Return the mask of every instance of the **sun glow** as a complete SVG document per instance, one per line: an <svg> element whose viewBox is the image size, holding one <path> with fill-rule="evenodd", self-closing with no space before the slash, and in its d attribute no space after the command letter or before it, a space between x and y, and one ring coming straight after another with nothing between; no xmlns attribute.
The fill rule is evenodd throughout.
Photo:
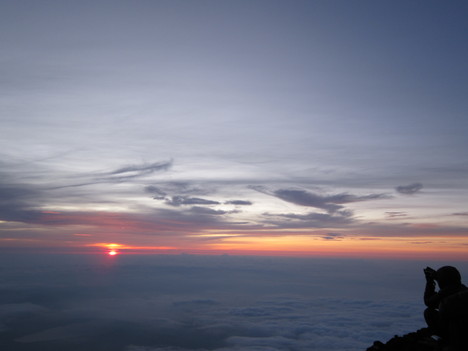
<svg viewBox="0 0 468 351"><path fill-rule="evenodd" d="M178 247L162 246L147 246L129 245L114 243L96 243L92 244L88 244L87 247L96 247L106 249L108 254L111 255L119 254L124 252L133 251L131 252L140 251L147 251L151 250L156 251L161 251L176 250ZM116 253L110 253L114 251Z"/></svg>
<svg viewBox="0 0 468 351"><path fill-rule="evenodd" d="M320 235L315 236L307 235L280 235L268 237L243 236L235 233L227 233L227 235L212 233L199 234L204 238L216 238L203 245L187 247L151 246L130 245L113 242L88 244L87 246L100 248L98 252L110 258L122 255L135 254L178 254L182 253L205 254L222 254L297 256L324 256L386 258L404 258L415 259L428 257L433 258L446 258L466 260L466 241L462 238L445 236L437 237L427 237L421 236L416 238L398 237L382 237L343 235L330 236Z"/></svg>

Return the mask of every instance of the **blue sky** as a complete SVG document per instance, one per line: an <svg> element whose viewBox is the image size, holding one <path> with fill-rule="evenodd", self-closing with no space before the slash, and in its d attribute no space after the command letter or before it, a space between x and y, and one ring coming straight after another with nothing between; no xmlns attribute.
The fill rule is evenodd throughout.
<svg viewBox="0 0 468 351"><path fill-rule="evenodd" d="M313 252L316 245L332 252L378 250L378 245L368 249L365 243L380 241L384 247L391 238L395 253L425 250L433 255L442 246L445 252L459 252L468 243L467 170L467 112L468 5L462 1L133 1L1 1L0 6L1 79L0 86L0 148L1 196L0 246L79 246L113 242L135 247L168 247L179 250L240 250L266 248Z"/></svg>

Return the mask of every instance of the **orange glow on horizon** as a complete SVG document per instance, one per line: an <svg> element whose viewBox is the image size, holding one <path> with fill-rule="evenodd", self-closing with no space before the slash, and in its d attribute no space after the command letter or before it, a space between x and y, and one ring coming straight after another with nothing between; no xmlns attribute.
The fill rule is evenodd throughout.
<svg viewBox="0 0 468 351"><path fill-rule="evenodd" d="M138 245L124 244L116 242L99 242L81 246L69 245L69 249L75 248L79 254L79 247L97 248L101 254L112 256L131 254L173 254L218 255L222 254L235 255L317 257L331 257L399 259L444 259L468 261L468 243L464 237L448 236L395 237L363 236L355 236L347 235L327 238L315 235L299 235L253 236L255 235L245 236L241 233L233 234L229 236L219 233L220 239L181 242L181 245L165 246ZM8 239L0 239L0 243L9 243ZM28 247L37 246L38 242L34 241ZM82 253L93 253L87 250ZM57 245L50 245L58 249Z"/></svg>
<svg viewBox="0 0 468 351"><path fill-rule="evenodd" d="M242 227L228 229L197 227L191 228L183 223L173 222L169 219L156 223L132 214L101 212L70 212L42 211L41 222L43 226L37 226L36 231L51 232L51 226L57 226L56 236L63 230L69 239L56 240L52 235L43 239L36 238L22 238L14 235L0 238L0 247L19 247L58 250L62 248L75 253L97 253L112 256L130 254L191 254L210 255L229 254L236 255L346 257L400 259L454 259L468 261L468 233L457 227L444 226L428 223L415 223L402 226L397 230L384 226L337 228L299 228L279 229L275 228L249 229ZM15 230L21 231L30 230L30 225L3 221L8 232ZM174 224L180 225L180 232L176 235L153 236L152 233L169 233ZM151 245L159 242L161 246ZM105 243L100 240L110 240Z"/></svg>
<svg viewBox="0 0 468 351"><path fill-rule="evenodd" d="M211 244L209 248L216 250L242 254L242 253L278 255L305 256L350 257L375 258L399 258L403 259L438 258L468 260L468 247L464 238L450 237L409 238L401 237L346 237L329 240L320 237L302 236L280 236L278 237L264 237L260 238L250 237L236 237L226 238L221 242Z"/></svg>

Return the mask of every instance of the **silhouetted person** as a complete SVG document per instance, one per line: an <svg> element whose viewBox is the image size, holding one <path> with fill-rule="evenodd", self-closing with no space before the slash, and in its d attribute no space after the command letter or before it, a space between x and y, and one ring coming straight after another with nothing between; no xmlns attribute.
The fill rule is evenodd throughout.
<svg viewBox="0 0 468 351"><path fill-rule="evenodd" d="M449 266L444 266L436 271L429 267L424 270L426 281L426 285L424 295L424 301L427 307L423 313L431 335L436 335L442 338L442 341L447 344L448 350L468 351L468 288L461 281L461 276L459 272L455 267ZM439 287L439 291L436 291L436 282Z"/></svg>

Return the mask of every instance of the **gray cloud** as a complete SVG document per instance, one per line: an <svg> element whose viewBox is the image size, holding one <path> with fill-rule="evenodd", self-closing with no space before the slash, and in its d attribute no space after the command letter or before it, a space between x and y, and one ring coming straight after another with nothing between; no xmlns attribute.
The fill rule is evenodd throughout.
<svg viewBox="0 0 468 351"><path fill-rule="evenodd" d="M339 210L343 208L343 204L372 200L387 199L391 197L386 194L373 194L362 196L358 196L346 193L336 194L337 195L324 196L303 190L289 189L280 189L272 192L265 188L260 186L250 186L250 188L263 193L274 196L284 201L292 203L300 206L313 207L323 209L331 213Z"/></svg>
<svg viewBox="0 0 468 351"><path fill-rule="evenodd" d="M154 186L148 186L144 188L144 192L152 194L154 199L159 200L164 200L167 194L167 193L158 187Z"/></svg>
<svg viewBox="0 0 468 351"><path fill-rule="evenodd" d="M145 192L153 195L153 199L158 200L166 200L166 203L173 206L188 205L198 204L199 205L213 205L219 203L213 201L208 203L209 200L205 200L197 197L191 197L191 195L207 195L213 191L210 190L190 182L163 182L156 185L149 185L144 188Z"/></svg>
<svg viewBox="0 0 468 351"><path fill-rule="evenodd" d="M451 215L458 216L468 216L468 212L456 212L458 213L454 213Z"/></svg>
<svg viewBox="0 0 468 351"><path fill-rule="evenodd" d="M39 240L43 238L45 243L53 242L58 233L51 230L34 232L29 227L21 226L17 222L54 227L68 233L70 229L64 227L70 225L86 225L102 231L116 223L125 223L125 229L120 233L137 241L144 235L172 237L187 237L189 233L196 233L209 229L234 230L239 233L250 230L249 235L264 235L263 232L254 233L254 229L264 229L271 226L276 229L313 228L341 228L347 225L359 225L359 231L364 235L392 236L398 235L403 228L408 235L439 235L445 233L460 236L466 234L466 227L442 226L422 229L409 223L391 226L359 222L360 218L355 216L342 205L354 201L385 198L383 194L373 194L365 196L357 196L349 194L342 194L323 196L301 190L287 190L279 191L279 195L294 201L322 207L323 212L315 211L308 213L277 213L271 212L259 215L255 219L235 218L238 211L230 211L213 207L203 210L202 208L228 203L235 206L248 206L252 202L245 200L237 200L219 201L186 195L168 196L167 190L194 192L203 192L207 189L190 182L169 182L145 187L145 192L159 196L175 209L173 210L142 207L141 213L94 213L90 211L48 211L44 204L52 207L56 204L69 203L70 199L82 204L95 197L88 198L81 189L77 190L77 198L71 198L70 191L44 190L43 186L13 182L11 176L3 175L0 180L0 219L10 223L2 227L2 237L9 239ZM404 218L405 213L400 211L390 211L386 214L388 219ZM278 195L262 187L250 187L272 197ZM455 212L455 216L465 216L465 212ZM153 168L148 165L135 168L138 169ZM126 171L134 168L124 167L119 171Z"/></svg>
<svg viewBox="0 0 468 351"><path fill-rule="evenodd" d="M161 182L156 185L152 185L145 187L145 191L149 193L164 194L189 195L206 195L212 191L207 188L206 184L202 186L198 184L186 181L181 181L177 182L173 182Z"/></svg>
<svg viewBox="0 0 468 351"><path fill-rule="evenodd" d="M345 193L341 193L343 194L339 194L327 197L331 203L332 202L342 204L372 200L389 199L391 198L391 196L387 194L371 194L363 196L358 196Z"/></svg>
<svg viewBox="0 0 468 351"><path fill-rule="evenodd" d="M236 205L245 206L249 206L254 204L250 201L242 200L229 200L231 201L226 201L225 204Z"/></svg>
<svg viewBox="0 0 468 351"><path fill-rule="evenodd" d="M43 198L43 193L36 187L24 184L17 184L13 182L9 182L4 175L2 178L3 184L0 184L0 219L8 221L31 222L35 221L40 217L41 213L35 207Z"/></svg>
<svg viewBox="0 0 468 351"><path fill-rule="evenodd" d="M132 165L125 166L109 172L98 175L95 179L96 181L105 182L124 182L132 179L149 175L155 172L166 171L172 167L173 161L167 161L152 163L150 164Z"/></svg>
<svg viewBox="0 0 468 351"><path fill-rule="evenodd" d="M135 165L131 165L125 166L113 171L109 172L109 174L123 176L128 177L132 177L150 174L156 171L167 170L172 166L173 161L168 161L166 162L158 162L149 164Z"/></svg>
<svg viewBox="0 0 468 351"><path fill-rule="evenodd" d="M407 185L397 186L395 189L398 193L408 195L412 195L418 193L423 187L424 186L420 183L414 183Z"/></svg>
<svg viewBox="0 0 468 351"><path fill-rule="evenodd" d="M173 196L172 198L166 199L166 204L177 207L183 205L216 205L221 204L217 201L209 200L201 198L190 197L182 196Z"/></svg>
<svg viewBox="0 0 468 351"><path fill-rule="evenodd" d="M327 233L326 235L322 236L323 239L330 240L339 240L345 237L346 236L340 233Z"/></svg>

